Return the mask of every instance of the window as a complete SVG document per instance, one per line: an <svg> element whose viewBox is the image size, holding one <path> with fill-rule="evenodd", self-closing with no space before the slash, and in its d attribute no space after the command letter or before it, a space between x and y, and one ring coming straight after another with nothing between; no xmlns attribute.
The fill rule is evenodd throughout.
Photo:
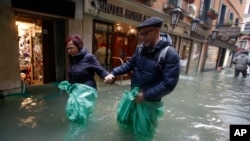
<svg viewBox="0 0 250 141"><path fill-rule="evenodd" d="M247 43L247 41L240 41L240 45L239 48L245 48Z"/></svg>
<svg viewBox="0 0 250 141"><path fill-rule="evenodd" d="M240 2L241 5L243 2L243 0L239 0Z"/></svg>
<svg viewBox="0 0 250 141"><path fill-rule="evenodd" d="M234 15L231 11L229 14L229 20L233 20L234 16Z"/></svg>
<svg viewBox="0 0 250 141"><path fill-rule="evenodd" d="M244 31L250 31L250 22L248 22L245 24Z"/></svg>
<svg viewBox="0 0 250 141"><path fill-rule="evenodd" d="M235 21L235 26L239 26L239 18L236 18Z"/></svg>
<svg viewBox="0 0 250 141"><path fill-rule="evenodd" d="M250 5L249 3L248 9L248 13L246 14L250 14Z"/></svg>
<svg viewBox="0 0 250 141"><path fill-rule="evenodd" d="M234 15L231 11L229 12L228 23L234 24L233 23Z"/></svg>
<svg viewBox="0 0 250 141"><path fill-rule="evenodd" d="M181 2L183 1L179 0L169 0L169 4L171 4L177 7L177 6L181 7Z"/></svg>

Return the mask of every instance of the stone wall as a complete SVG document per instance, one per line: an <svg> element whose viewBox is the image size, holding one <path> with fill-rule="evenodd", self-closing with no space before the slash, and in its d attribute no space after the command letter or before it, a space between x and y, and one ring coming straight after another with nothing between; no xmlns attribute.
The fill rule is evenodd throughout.
<svg viewBox="0 0 250 141"><path fill-rule="evenodd" d="M19 92L21 89L21 83L19 70L18 55L18 47L17 42L18 44L17 32L15 24L15 15L13 10L7 2L5 1L5 2L0 4L0 28L1 26L0 35L0 95L6 95L6 94Z"/></svg>

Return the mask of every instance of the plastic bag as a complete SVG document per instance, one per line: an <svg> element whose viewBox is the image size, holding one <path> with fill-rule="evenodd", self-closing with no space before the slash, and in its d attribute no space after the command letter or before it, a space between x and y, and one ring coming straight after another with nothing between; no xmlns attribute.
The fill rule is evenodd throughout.
<svg viewBox="0 0 250 141"><path fill-rule="evenodd" d="M134 100L138 93L139 88L135 87L130 91L125 90L123 94L123 96L118 106L117 111L117 121L121 128L133 131L136 135L137 139L137 141L143 141L152 140L153 137L156 132L157 125L158 121L159 118L163 116L164 112L164 107L162 102L149 102L135 103Z"/></svg>
<svg viewBox="0 0 250 141"><path fill-rule="evenodd" d="M118 106L117 111L117 116L118 124L119 122L121 127L122 125L124 129L127 128L129 128L128 125L132 125L133 122L131 116L132 118L133 108L135 108L135 102L133 101L135 98L138 92L138 88L136 88L131 91L125 90L123 94L123 96Z"/></svg>
<svg viewBox="0 0 250 141"><path fill-rule="evenodd" d="M66 117L71 121L77 122L78 123L85 124L87 120L88 117L93 113L95 106L95 102L97 97L97 93L96 89L86 85L77 83L73 84L71 84L67 81L63 81L57 86L62 90L66 90L67 93L69 93L69 97L66 106Z"/></svg>

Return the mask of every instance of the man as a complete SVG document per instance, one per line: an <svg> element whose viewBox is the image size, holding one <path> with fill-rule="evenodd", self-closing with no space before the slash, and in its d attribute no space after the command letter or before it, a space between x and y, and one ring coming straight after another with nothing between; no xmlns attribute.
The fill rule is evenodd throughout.
<svg viewBox="0 0 250 141"><path fill-rule="evenodd" d="M142 43L128 61L121 65L113 69L111 72L114 76L121 75L125 74L131 71L133 71L131 79L131 89L136 88L134 87L139 87L139 92L135 99L135 103L152 102L160 102L163 96L169 94L173 91L177 84L179 79L180 69L180 61L179 56L175 49L171 45L171 39L169 39L169 35L160 33L160 30L163 23L162 19L158 17L151 17L142 22L137 28L139 35L139 37L142 41ZM162 49L168 47L166 46L170 46L167 51L166 55L163 62L159 63L157 59ZM111 74L105 81L110 81L113 77ZM141 48L141 52L138 53L139 48ZM157 120L156 118L151 120Z"/></svg>
<svg viewBox="0 0 250 141"><path fill-rule="evenodd" d="M248 56L248 51L241 51L238 56L233 59L233 64L235 64L235 78L238 78L240 73L241 73L243 78L246 78L247 74L248 65L250 65L250 58Z"/></svg>
<svg viewBox="0 0 250 141"><path fill-rule="evenodd" d="M162 19L158 17L152 17L147 19L143 22L137 27L140 39L142 40L142 44L140 46L142 50L140 54L138 54L138 48L135 52L127 62L113 69L111 72L114 76L125 74L133 70L133 74L131 80L131 88L136 87L136 86L140 88L140 92L136 98L136 102L151 101L160 101L162 97L168 94L173 91L179 79L180 69L179 59L179 55L173 47L169 47L166 56L165 60L161 68L156 58L157 58L162 48L164 48L172 44L166 33L165 36L159 32L163 23ZM113 78L111 74L106 80L110 81Z"/></svg>

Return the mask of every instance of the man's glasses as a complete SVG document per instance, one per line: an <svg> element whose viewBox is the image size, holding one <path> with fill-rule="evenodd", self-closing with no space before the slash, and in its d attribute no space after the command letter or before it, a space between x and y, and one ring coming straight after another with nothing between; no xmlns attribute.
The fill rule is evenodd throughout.
<svg viewBox="0 0 250 141"><path fill-rule="evenodd" d="M156 29L154 28L147 30L140 32L139 31L139 36L146 36L152 31Z"/></svg>

